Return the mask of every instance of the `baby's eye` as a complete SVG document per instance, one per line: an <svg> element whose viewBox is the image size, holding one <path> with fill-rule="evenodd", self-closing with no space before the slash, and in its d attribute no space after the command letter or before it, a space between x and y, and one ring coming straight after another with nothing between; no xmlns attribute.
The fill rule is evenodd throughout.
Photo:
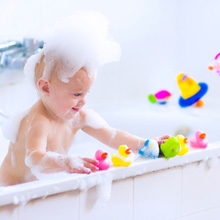
<svg viewBox="0 0 220 220"><path fill-rule="evenodd" d="M82 95L81 93L78 93L74 94L74 96L78 97Z"/></svg>

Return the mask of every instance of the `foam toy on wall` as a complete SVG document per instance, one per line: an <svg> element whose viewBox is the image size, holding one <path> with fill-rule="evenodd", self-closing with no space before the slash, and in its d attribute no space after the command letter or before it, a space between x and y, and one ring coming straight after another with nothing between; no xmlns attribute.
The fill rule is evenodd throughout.
<svg viewBox="0 0 220 220"><path fill-rule="evenodd" d="M103 151L104 150L97 150L95 154L95 159L99 161L99 164L95 165L100 169L98 170L105 170L109 169L110 165L110 161L108 159L108 153Z"/></svg>
<svg viewBox="0 0 220 220"><path fill-rule="evenodd" d="M177 80L178 86L181 92L182 96L179 100L179 105L182 107L187 107L192 105L195 104L195 106L199 107L203 106L203 102L201 99L206 93L208 89L208 85L205 83L204 82L198 83L193 79L189 77L183 73L181 73L177 75Z"/></svg>
<svg viewBox="0 0 220 220"><path fill-rule="evenodd" d="M172 94L168 91L166 90L162 90L158 91L158 92L154 94L150 94L148 97L148 99L151 103L166 104L171 95Z"/></svg>
<svg viewBox="0 0 220 220"><path fill-rule="evenodd" d="M181 148L179 152L178 153L179 156L181 156L185 154L189 151L189 148L187 144L188 142L188 138L187 138L182 135L177 135L176 137L178 140L180 144Z"/></svg>
<svg viewBox="0 0 220 220"><path fill-rule="evenodd" d="M145 142L144 146L139 149L139 154L143 157L151 159L155 159L158 158L159 154L159 146L156 140L150 139Z"/></svg>
<svg viewBox="0 0 220 220"><path fill-rule="evenodd" d="M165 142L160 145L160 148L164 156L167 158L175 157L180 151L181 150L181 146L179 140L175 137L173 136L168 139L165 139Z"/></svg>
<svg viewBox="0 0 220 220"><path fill-rule="evenodd" d="M206 133L202 132L204 131L198 130L195 133L195 137L191 138L189 144L190 142L190 146L194 148L201 148L203 149L207 147L208 143L208 141L206 137Z"/></svg>
<svg viewBox="0 0 220 220"><path fill-rule="evenodd" d="M211 65L208 66L209 70L214 70L215 69L217 74L220 76L220 59L218 59L220 55L220 53L219 53L215 56L214 61Z"/></svg>
<svg viewBox="0 0 220 220"><path fill-rule="evenodd" d="M134 160L134 155L130 147L129 149L127 145L122 145L120 146L119 146L118 150L119 154L112 154L112 161L114 166L122 166L126 167L130 165Z"/></svg>

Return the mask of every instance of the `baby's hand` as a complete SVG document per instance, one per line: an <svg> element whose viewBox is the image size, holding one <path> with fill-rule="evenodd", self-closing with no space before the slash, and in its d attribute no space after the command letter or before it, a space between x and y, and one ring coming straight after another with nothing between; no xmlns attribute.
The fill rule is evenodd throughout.
<svg viewBox="0 0 220 220"><path fill-rule="evenodd" d="M83 158L72 156L68 156L66 159L65 163L66 167L66 171L70 173L85 173L90 174L92 170L92 172L94 172L98 170L98 166L97 168L94 164L98 164L98 161L94 159L90 158Z"/></svg>
<svg viewBox="0 0 220 220"><path fill-rule="evenodd" d="M165 139L168 139L172 136L170 135L164 135L160 137L158 137L152 138L158 142L158 145L160 145L165 142Z"/></svg>

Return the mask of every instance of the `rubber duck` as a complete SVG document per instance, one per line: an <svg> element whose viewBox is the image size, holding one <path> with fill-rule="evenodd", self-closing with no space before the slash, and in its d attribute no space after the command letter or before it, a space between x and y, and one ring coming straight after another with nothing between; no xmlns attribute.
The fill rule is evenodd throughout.
<svg viewBox="0 0 220 220"><path fill-rule="evenodd" d="M95 154L95 158L93 158L99 161L98 165L97 163L96 165L99 169L100 170L105 170L109 169L110 165L110 162L107 157L108 157L108 153L103 151L104 150L97 150Z"/></svg>
<svg viewBox="0 0 220 220"><path fill-rule="evenodd" d="M112 154L112 161L114 166L123 166L127 167L128 166L132 163L134 159L134 155L130 147L129 149L127 145L122 145L120 146L119 146L118 150L119 154Z"/></svg>
<svg viewBox="0 0 220 220"><path fill-rule="evenodd" d="M154 94L150 94L148 97L148 99L151 103L166 104L171 95L172 94L168 91L166 90L162 90L158 91L158 92Z"/></svg>
<svg viewBox="0 0 220 220"><path fill-rule="evenodd" d="M195 137L191 138L190 141L190 146L194 148L202 148L202 149L206 148L208 144L208 140L206 138L206 133L202 132L204 131L198 130L195 133Z"/></svg>
<svg viewBox="0 0 220 220"><path fill-rule="evenodd" d="M181 148L181 149L178 154L179 155L181 156L185 154L189 151L189 148L187 144L188 142L188 138L187 138L182 135L177 135L176 137L178 140L180 144Z"/></svg>
<svg viewBox="0 0 220 220"><path fill-rule="evenodd" d="M168 139L165 139L165 142L160 145L160 148L164 156L167 158L175 157L179 152L181 148L180 143L178 139L175 137L173 136Z"/></svg>
<svg viewBox="0 0 220 220"><path fill-rule="evenodd" d="M182 97L179 98L179 105L182 107L187 107L192 105L195 104L195 106L199 107L203 106L203 102L201 99L206 93L208 89L208 85L205 83L198 83L193 79L189 77L183 73L181 73L177 75L177 80L178 86L181 92L182 96Z"/></svg>
<svg viewBox="0 0 220 220"><path fill-rule="evenodd" d="M158 158L159 154L159 146L156 140L152 139L150 139L145 142L144 146L139 149L139 154L144 157L147 158L154 159Z"/></svg>

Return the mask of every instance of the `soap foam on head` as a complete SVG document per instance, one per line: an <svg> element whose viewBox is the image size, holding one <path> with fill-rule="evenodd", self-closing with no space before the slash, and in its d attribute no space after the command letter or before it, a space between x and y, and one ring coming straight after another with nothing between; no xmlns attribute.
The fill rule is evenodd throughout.
<svg viewBox="0 0 220 220"><path fill-rule="evenodd" d="M50 30L44 40L45 43L43 48L39 54L29 58L24 70L29 79L34 80L34 70L37 63L39 63L41 55L45 55L44 61L46 65L43 75L44 79L49 79L52 70L54 70L55 66L59 64L59 70L57 73L60 80L64 82L68 82L68 79L74 75L79 70L83 67L87 70L89 76L93 76L96 72L99 66L114 61L118 61L121 53L119 44L112 39L108 31L108 20L103 15L96 12L79 12L66 19L59 21L53 30Z"/></svg>

